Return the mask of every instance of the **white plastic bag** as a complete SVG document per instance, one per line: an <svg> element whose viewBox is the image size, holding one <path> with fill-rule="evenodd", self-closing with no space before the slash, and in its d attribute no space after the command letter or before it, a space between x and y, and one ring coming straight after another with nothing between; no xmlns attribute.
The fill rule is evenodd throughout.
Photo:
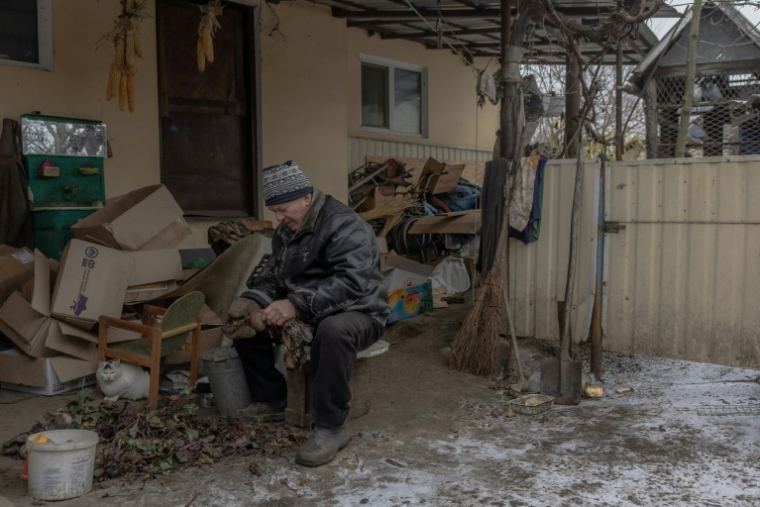
<svg viewBox="0 0 760 507"><path fill-rule="evenodd" d="M457 293L466 292L470 287L470 277L462 259L454 257L446 257L443 261L436 266L431 277L433 289L443 286L447 287L447 294L451 295Z"/></svg>

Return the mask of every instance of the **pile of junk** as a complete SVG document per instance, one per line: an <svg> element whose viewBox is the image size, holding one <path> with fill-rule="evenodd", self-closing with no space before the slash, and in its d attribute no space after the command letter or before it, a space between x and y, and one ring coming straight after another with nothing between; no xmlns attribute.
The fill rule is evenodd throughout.
<svg viewBox="0 0 760 507"><path fill-rule="evenodd" d="M349 204L363 218L372 225L382 250L404 256L424 264L428 264L450 255L462 258L477 258L480 223L480 205L481 187L461 177L465 169L465 164L446 164L429 157L426 161L417 159L403 160L391 158L383 161L369 161L349 174Z"/></svg>

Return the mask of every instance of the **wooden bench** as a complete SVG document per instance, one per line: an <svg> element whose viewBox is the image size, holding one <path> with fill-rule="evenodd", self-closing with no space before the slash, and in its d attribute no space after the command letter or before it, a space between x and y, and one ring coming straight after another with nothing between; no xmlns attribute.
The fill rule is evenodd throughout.
<svg viewBox="0 0 760 507"><path fill-rule="evenodd" d="M288 368L286 377L288 386L288 403L285 412L285 421L300 428L310 428L312 423L312 409L313 375L311 371L310 362L307 362L299 368ZM373 345L358 353L352 376L349 384L352 396L347 422L366 414L370 409L372 392L371 373L371 359L387 352L389 344L382 340L380 340Z"/></svg>

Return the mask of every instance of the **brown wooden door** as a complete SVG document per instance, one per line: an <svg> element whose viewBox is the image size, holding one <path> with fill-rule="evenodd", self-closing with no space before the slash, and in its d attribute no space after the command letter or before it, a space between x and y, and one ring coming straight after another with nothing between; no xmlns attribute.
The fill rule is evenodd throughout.
<svg viewBox="0 0 760 507"><path fill-rule="evenodd" d="M252 89L256 82L253 41L253 8L227 2L214 41L215 62L206 64L205 72L198 72L196 56L197 32L200 16L197 2L186 0L157 0L157 27L161 144L161 178L187 215L224 216L254 215L256 190L255 103Z"/></svg>

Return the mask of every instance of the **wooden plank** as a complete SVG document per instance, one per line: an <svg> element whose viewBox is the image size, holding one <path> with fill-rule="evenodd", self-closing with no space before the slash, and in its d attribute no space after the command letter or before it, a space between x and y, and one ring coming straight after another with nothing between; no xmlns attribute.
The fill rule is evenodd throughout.
<svg viewBox="0 0 760 507"><path fill-rule="evenodd" d="M308 428L311 424L311 417L312 395L313 378L309 361L300 368L287 368L288 402L285 412L285 420L290 424L303 428Z"/></svg>
<svg viewBox="0 0 760 507"><path fill-rule="evenodd" d="M149 357L113 349L105 349L105 358L112 358L135 364L146 367L150 367L150 359Z"/></svg>

